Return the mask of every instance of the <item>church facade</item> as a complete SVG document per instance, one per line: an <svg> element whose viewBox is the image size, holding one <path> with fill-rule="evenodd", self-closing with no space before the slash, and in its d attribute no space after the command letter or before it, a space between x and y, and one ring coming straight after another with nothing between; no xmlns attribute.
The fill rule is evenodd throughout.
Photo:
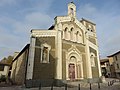
<svg viewBox="0 0 120 90"><path fill-rule="evenodd" d="M35 29L31 30L30 44L29 49L28 58L26 66L26 75L25 73L26 82L25 82L27 86L31 86L31 84L36 87L39 83L43 83L47 85L52 83L55 82L56 84L60 84L66 82L66 81L87 80L88 82L92 80L98 80L101 76L101 71L100 67L99 54L97 41L96 32L96 24L83 18L79 21L76 16L76 8L75 4L72 2L68 4L68 15L64 16L59 16L55 17L55 23L47 30Z"/></svg>

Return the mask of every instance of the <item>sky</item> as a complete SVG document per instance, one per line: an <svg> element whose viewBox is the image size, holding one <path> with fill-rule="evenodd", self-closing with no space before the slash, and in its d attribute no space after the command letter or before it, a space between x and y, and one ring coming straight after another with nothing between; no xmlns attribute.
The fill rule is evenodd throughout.
<svg viewBox="0 0 120 90"><path fill-rule="evenodd" d="M77 8L77 18L80 20L82 18L92 21L95 23L96 23L96 28L98 41L99 47L100 58L105 58L105 57L114 53L120 50L120 0L0 0L0 60L3 58L14 54L14 52L18 52L22 50L22 49L26 44L30 42L30 33L31 29L48 29L53 23L54 25L54 17L56 16L67 15L67 4L72 1L74 2Z"/></svg>

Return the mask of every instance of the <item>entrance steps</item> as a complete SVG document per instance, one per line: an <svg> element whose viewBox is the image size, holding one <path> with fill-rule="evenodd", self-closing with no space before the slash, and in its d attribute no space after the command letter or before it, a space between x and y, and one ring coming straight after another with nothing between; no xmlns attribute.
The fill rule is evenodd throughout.
<svg viewBox="0 0 120 90"><path fill-rule="evenodd" d="M89 83L81 81L68 81L67 84L69 87L78 87L79 83L80 85L80 87L87 87L85 88L89 87Z"/></svg>

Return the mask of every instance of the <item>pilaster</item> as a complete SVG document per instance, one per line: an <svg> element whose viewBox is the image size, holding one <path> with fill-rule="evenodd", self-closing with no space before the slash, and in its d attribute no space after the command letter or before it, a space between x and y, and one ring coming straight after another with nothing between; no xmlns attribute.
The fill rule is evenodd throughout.
<svg viewBox="0 0 120 90"><path fill-rule="evenodd" d="M87 73L87 77L88 79L92 79L92 71L90 59L90 54L89 47L87 34L85 39L86 47L86 63Z"/></svg>
<svg viewBox="0 0 120 90"><path fill-rule="evenodd" d="M57 31L56 42L56 61L57 59L56 64L56 79L62 79L62 38L61 38L62 24L60 22L57 27Z"/></svg>
<svg viewBox="0 0 120 90"><path fill-rule="evenodd" d="M99 76L100 78L102 76L101 72L101 68L100 64L99 55L98 49L96 50L97 52L97 58L98 62L97 60L98 64L98 68Z"/></svg>
<svg viewBox="0 0 120 90"><path fill-rule="evenodd" d="M83 73L83 61L80 66L81 70L81 78L82 80L84 76Z"/></svg>
<svg viewBox="0 0 120 90"><path fill-rule="evenodd" d="M36 38L35 37L31 37L30 45L29 52L28 61L27 70L27 74L26 79L28 79L28 80L33 78L33 74L34 60L35 48L35 44Z"/></svg>

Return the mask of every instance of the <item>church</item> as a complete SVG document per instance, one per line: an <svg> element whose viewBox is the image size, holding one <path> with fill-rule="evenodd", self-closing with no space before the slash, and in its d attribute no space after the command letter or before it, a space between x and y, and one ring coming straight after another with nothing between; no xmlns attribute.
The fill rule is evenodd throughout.
<svg viewBox="0 0 120 90"><path fill-rule="evenodd" d="M98 45L97 41L96 30L96 24L90 21L83 18L80 20L77 19L76 14L76 7L74 3L71 1L68 5L68 14L64 16L56 16L54 19L54 25L53 25L48 29L42 30L44 29L32 29L31 32L30 40L30 44L26 45L24 49L14 57L11 73L11 78L15 83L19 82L20 84L24 84L28 87L40 86L39 85L40 82L43 85L50 85L53 83L60 85L67 82L68 81L83 81L81 80L88 82L97 81L99 82L101 75L101 71L99 57Z"/></svg>

